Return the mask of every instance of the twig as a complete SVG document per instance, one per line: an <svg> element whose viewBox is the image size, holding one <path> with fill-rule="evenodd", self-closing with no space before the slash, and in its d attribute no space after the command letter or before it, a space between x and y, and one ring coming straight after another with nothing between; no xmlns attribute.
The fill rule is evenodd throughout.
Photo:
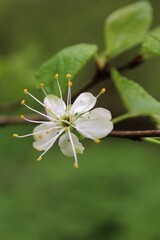
<svg viewBox="0 0 160 240"><path fill-rule="evenodd" d="M94 86L95 86L101 82L105 81L106 79L110 78L111 74L108 64L105 65L103 69L99 68L97 63L97 68L96 72L93 77L91 81L79 90L73 95L72 100L74 101L79 94L86 91ZM1 126L6 125L17 124L21 123L25 123L26 122L22 119L16 116L1 116L0 119L0 124ZM142 57L141 56L137 56L130 62L121 67L120 67L117 69L121 72L125 70L134 68L141 64L143 61ZM14 109L16 107L20 105L19 102L17 103L15 103L8 105L0 107L0 110L6 111L10 111ZM34 120L43 120L40 118L36 115L31 115L31 119Z"/></svg>
<svg viewBox="0 0 160 240"><path fill-rule="evenodd" d="M19 124L23 124L27 122L22 118L19 116L1 116L0 119L0 126L10 125ZM38 121L42 121L46 119L42 117L37 116L39 115L35 115L31 114L33 115L27 115L27 119L28 118L32 120Z"/></svg>
<svg viewBox="0 0 160 240"><path fill-rule="evenodd" d="M140 130L136 131L112 131L109 136L113 137L122 138L126 138L134 140L141 140L142 138L151 137L160 137L160 130Z"/></svg>
<svg viewBox="0 0 160 240"><path fill-rule="evenodd" d="M111 72L108 64L105 65L103 69L99 68L97 63L97 69L92 79L89 83L85 85L78 91L73 95L72 99L75 100L80 93L87 91L91 88L102 82L111 77ZM144 61L143 57L141 55L137 55L133 60L126 64L116 69L120 72L122 72L126 70L133 69L143 63Z"/></svg>
<svg viewBox="0 0 160 240"><path fill-rule="evenodd" d="M17 109L20 105L19 106L19 101L9 104L7 104L0 106L0 112L3 111L4 112L8 112L15 109L16 107Z"/></svg>
<svg viewBox="0 0 160 240"><path fill-rule="evenodd" d="M122 138L126 138L134 140L141 140L142 138L149 137L160 137L160 130L146 130L140 131L142 130L136 131L114 131L114 130L108 135L111 137ZM21 124L27 123L24 119L17 116L13 116L9 117L1 117L0 120L0 125L2 126L6 125ZM37 117L37 115L30 115L26 117L28 118L36 121L42 121L46 119L42 117Z"/></svg>
<svg viewBox="0 0 160 240"><path fill-rule="evenodd" d="M106 64L103 68L103 69L99 67L97 61L96 63L96 67L97 65L96 71L91 81L85 85L72 96L72 100L74 101L80 93L84 92L88 90L93 87L109 78L110 78L111 74L110 69L108 64ZM140 65L144 60L141 55L137 55L133 60L126 64L116 69L121 72L122 72L129 69L132 69ZM17 109L19 105L19 101L14 103L13 103L2 106L0 106L0 111L8 112L15 109L16 107Z"/></svg>

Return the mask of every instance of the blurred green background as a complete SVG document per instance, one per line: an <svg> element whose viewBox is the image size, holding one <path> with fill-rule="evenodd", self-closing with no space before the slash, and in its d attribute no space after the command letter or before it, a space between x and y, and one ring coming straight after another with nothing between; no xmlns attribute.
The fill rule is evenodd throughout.
<svg viewBox="0 0 160 240"><path fill-rule="evenodd" d="M95 145L90 141L84 139L85 153L79 159L80 170L76 171L73 167L73 160L62 155L57 145L49 152L41 162L36 163L37 153L32 147L32 138L20 140L12 139L12 133L17 132L21 134L31 132L34 125L25 125L3 126L0 130L1 137L0 146L0 239L7 240L64 240L84 240L88 239L99 240L133 240L137 239L144 240L160 240L160 159L158 146L126 140L108 138L99 145ZM1 92L0 96L1 110L1 115L20 112L18 110L6 112L5 104L17 102L23 96L22 89L26 87L36 92L36 80L34 76L36 70L42 63L58 51L67 46L83 42L90 43L97 43L102 51L104 47L103 32L104 19L115 10L123 6L137 1L123 0L119 1L99 0L78 1L72 0L49 0L45 1L39 0L6 0L0 2L0 76ZM159 58L153 58L136 69L124 73L130 78L138 82L159 101L159 77L160 73ZM99 104L110 109L114 116L118 115L124 111L122 106L111 82L107 81L106 86L109 90L107 96L100 99ZM136 55L138 46L114 60L113 65L120 66ZM160 0L153 0L154 18L152 27L159 25L160 21ZM93 67L91 63L76 79L82 79L82 85L90 77ZM132 124L130 127L127 122L124 128L138 128ZM97 92L101 85L91 90L93 93ZM74 90L79 87L78 83ZM35 103L31 102L33 107Z"/></svg>

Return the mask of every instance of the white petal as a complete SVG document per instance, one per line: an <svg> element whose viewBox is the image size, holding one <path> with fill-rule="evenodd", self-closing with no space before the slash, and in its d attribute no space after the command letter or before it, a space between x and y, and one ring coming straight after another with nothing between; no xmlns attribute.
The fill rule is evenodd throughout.
<svg viewBox="0 0 160 240"><path fill-rule="evenodd" d="M69 137L68 132L67 132L61 136L59 140L59 146L64 155L69 156L74 156L73 150L71 144ZM76 153L78 154L78 153L82 154L84 150L84 149L83 145L80 143L76 135L72 133L71 134L72 139L75 149Z"/></svg>
<svg viewBox="0 0 160 240"><path fill-rule="evenodd" d="M76 113L81 113L89 111L91 109L95 106L97 100L98 99L91 94L92 93L86 92L81 94L80 94L74 102L72 106L71 107L71 112Z"/></svg>
<svg viewBox="0 0 160 240"><path fill-rule="evenodd" d="M88 138L94 139L98 138L102 138L106 136L112 131L113 127L113 125L111 121L111 114L107 109L101 108L98 108L86 113L77 119L75 123L75 126L77 130L78 131L83 135Z"/></svg>
<svg viewBox="0 0 160 240"><path fill-rule="evenodd" d="M46 143L50 141L53 138L59 133L59 130L58 129L54 129L56 125L53 123L44 123L46 124L41 124L38 126L34 128L33 133L35 133L34 137L35 141L33 143L33 147L40 151L45 150L48 148L51 143L51 142L47 144ZM45 131L44 132L37 134L35 134L41 131ZM45 145L45 146L42 145L46 144Z"/></svg>
<svg viewBox="0 0 160 240"><path fill-rule="evenodd" d="M47 111L49 110L46 110L48 115L53 117L55 115L51 113L52 110L56 115L60 116L63 115L66 108L66 104L65 103L62 99L57 97L57 96L50 94L49 95L48 94L46 98L45 96L44 102L44 106L45 104L46 108L50 109L51 111Z"/></svg>

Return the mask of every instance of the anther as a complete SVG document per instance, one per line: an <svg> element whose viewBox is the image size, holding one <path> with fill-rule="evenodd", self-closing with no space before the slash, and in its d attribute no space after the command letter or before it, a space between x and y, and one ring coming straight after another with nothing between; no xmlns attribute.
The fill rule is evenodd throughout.
<svg viewBox="0 0 160 240"><path fill-rule="evenodd" d="M24 105L25 104L25 100L22 100L21 103L21 105Z"/></svg>
<svg viewBox="0 0 160 240"><path fill-rule="evenodd" d="M41 151L38 149L40 148L34 147L36 151Z"/></svg>
<svg viewBox="0 0 160 240"><path fill-rule="evenodd" d="M68 84L69 87L73 87L71 86L73 85L71 81L69 81Z"/></svg>
<svg viewBox="0 0 160 240"><path fill-rule="evenodd" d="M96 139L94 140L96 144L99 144L101 142L100 139Z"/></svg>
<svg viewBox="0 0 160 240"><path fill-rule="evenodd" d="M44 88L44 83L40 83L40 87L43 88Z"/></svg>
<svg viewBox="0 0 160 240"><path fill-rule="evenodd" d="M71 74L66 74L66 78L69 79L71 78Z"/></svg>
<svg viewBox="0 0 160 240"><path fill-rule="evenodd" d="M28 90L26 89L23 90L24 94L28 94Z"/></svg>
<svg viewBox="0 0 160 240"><path fill-rule="evenodd" d="M58 79L59 78L59 74L57 74L59 73L55 74L55 78Z"/></svg>
<svg viewBox="0 0 160 240"><path fill-rule="evenodd" d="M42 159L41 155L40 157L37 158L37 161L43 160Z"/></svg>
<svg viewBox="0 0 160 240"><path fill-rule="evenodd" d="M14 137L18 138L20 136L17 134L13 134L13 138Z"/></svg>
<svg viewBox="0 0 160 240"><path fill-rule="evenodd" d="M74 163L74 168L78 169L79 167L78 163Z"/></svg>
<svg viewBox="0 0 160 240"><path fill-rule="evenodd" d="M106 88L102 88L100 93L103 94L106 92Z"/></svg>
<svg viewBox="0 0 160 240"><path fill-rule="evenodd" d="M20 115L20 118L24 119L24 115Z"/></svg>

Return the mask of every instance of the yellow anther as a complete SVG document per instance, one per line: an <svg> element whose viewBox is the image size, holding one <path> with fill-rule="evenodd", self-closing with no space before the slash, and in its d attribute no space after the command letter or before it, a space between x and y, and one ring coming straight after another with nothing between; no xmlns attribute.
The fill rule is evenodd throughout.
<svg viewBox="0 0 160 240"><path fill-rule="evenodd" d="M69 81L68 84L68 86L72 87L72 85L73 85L71 81Z"/></svg>
<svg viewBox="0 0 160 240"><path fill-rule="evenodd" d="M12 136L17 138L19 135L17 134L12 134L14 135Z"/></svg>
<svg viewBox="0 0 160 240"><path fill-rule="evenodd" d="M74 163L74 168L78 169L79 167L78 163Z"/></svg>
<svg viewBox="0 0 160 240"><path fill-rule="evenodd" d="M24 115L20 115L20 118L24 119Z"/></svg>
<svg viewBox="0 0 160 240"><path fill-rule="evenodd" d="M94 140L96 144L99 144L101 142L100 139L96 139Z"/></svg>
<svg viewBox="0 0 160 240"><path fill-rule="evenodd" d="M55 78L58 79L59 78L59 74L57 74L59 73L55 74Z"/></svg>
<svg viewBox="0 0 160 240"><path fill-rule="evenodd" d="M27 94L29 92L27 91L29 90L25 89L23 90L24 94Z"/></svg>
<svg viewBox="0 0 160 240"><path fill-rule="evenodd" d="M40 83L40 87L43 88L44 88L44 83Z"/></svg>
<svg viewBox="0 0 160 240"><path fill-rule="evenodd" d="M37 161L43 160L42 159L41 155L40 157L37 158Z"/></svg>
<svg viewBox="0 0 160 240"><path fill-rule="evenodd" d="M38 147L35 147L34 146L35 150L40 151Z"/></svg>
<svg viewBox="0 0 160 240"><path fill-rule="evenodd" d="M102 88L100 93L103 94L106 92L106 88Z"/></svg>
<svg viewBox="0 0 160 240"><path fill-rule="evenodd" d="M66 78L69 79L71 78L71 74L66 74Z"/></svg>
<svg viewBox="0 0 160 240"><path fill-rule="evenodd" d="M22 100L21 103L21 105L24 105L25 104L25 100Z"/></svg>

